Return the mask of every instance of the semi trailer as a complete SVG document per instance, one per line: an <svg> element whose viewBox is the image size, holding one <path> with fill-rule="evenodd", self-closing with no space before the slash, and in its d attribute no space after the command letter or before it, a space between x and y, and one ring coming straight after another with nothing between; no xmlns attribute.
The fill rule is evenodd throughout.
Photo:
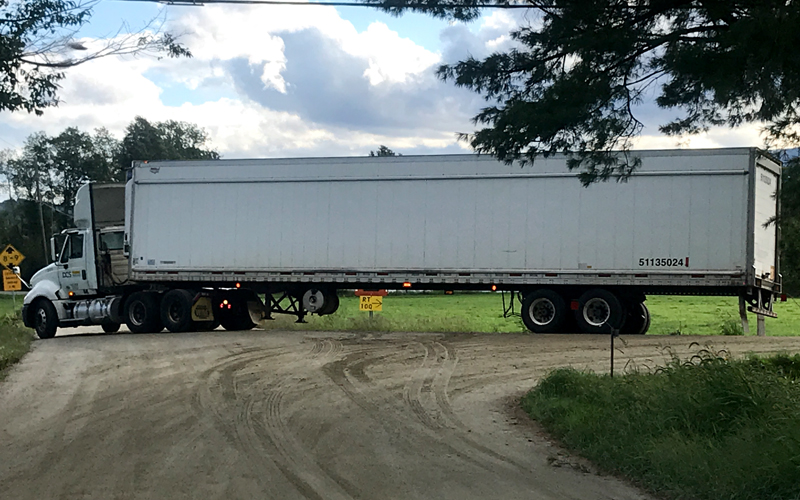
<svg viewBox="0 0 800 500"><path fill-rule="evenodd" d="M65 231L59 252L51 239L54 262L35 274L23 307L24 322L42 338L54 337L58 328L95 324L110 332L125 324L133 332L183 331L216 328L247 329L277 313L294 314L300 322L308 314L333 314L338 306L337 290L354 289L507 291L520 297L522 321L534 333L551 333L567 331L645 333L651 320L644 300L650 294L737 295L742 306L762 316L774 316L772 305L781 288L777 225L781 164L766 152L754 148L637 151L642 165L629 178L583 187L564 156L544 157L524 166L477 155L466 155L133 162L125 185L86 184L78 190L74 207L74 228Z"/></svg>

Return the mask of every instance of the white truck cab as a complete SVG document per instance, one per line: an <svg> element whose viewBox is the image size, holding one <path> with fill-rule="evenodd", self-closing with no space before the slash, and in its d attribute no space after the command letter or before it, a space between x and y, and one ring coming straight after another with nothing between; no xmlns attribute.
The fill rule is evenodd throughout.
<svg viewBox="0 0 800 500"><path fill-rule="evenodd" d="M118 287L127 281L127 260L123 254L122 244L124 232L124 189L122 185L111 185L99 186L87 183L78 190L74 211L75 228L62 231L64 239L60 252L55 252L55 237L51 241L53 262L36 273L31 280L31 289L25 298L23 306L23 320L26 325L35 329L40 338L53 337L57 328L90 324L102 324L105 331L116 331L120 324Z"/></svg>

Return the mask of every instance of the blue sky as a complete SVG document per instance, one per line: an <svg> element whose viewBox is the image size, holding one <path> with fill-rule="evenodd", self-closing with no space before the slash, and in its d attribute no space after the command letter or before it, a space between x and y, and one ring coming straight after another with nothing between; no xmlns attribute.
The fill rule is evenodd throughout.
<svg viewBox="0 0 800 500"><path fill-rule="evenodd" d="M70 125L87 131L102 126L121 139L125 128L138 114L154 122L170 119L193 122L208 130L212 146L226 158L247 157L364 155L382 144L406 154L468 152L468 147L457 139L457 133L475 131L471 119L485 103L479 95L437 79L434 72L441 63L453 63L469 55L480 57L510 47L508 32L532 15L523 11L485 11L483 17L469 24L449 22L414 13L395 17L371 8L342 7L209 5L203 6L169 6L156 3L102 0L94 7L92 19L77 36L90 47L99 47L123 25L136 32L154 18L169 31L178 34L195 56L191 59L159 59L152 57L103 58L69 70L60 90L61 104L39 117L22 113L0 113L0 148L18 148L29 134L42 130L54 136ZM760 145L753 127L734 131L718 130L679 145L697 147ZM643 105L643 118L653 118L637 146L647 148L678 147L676 139L659 137L654 128L664 115L652 105Z"/></svg>

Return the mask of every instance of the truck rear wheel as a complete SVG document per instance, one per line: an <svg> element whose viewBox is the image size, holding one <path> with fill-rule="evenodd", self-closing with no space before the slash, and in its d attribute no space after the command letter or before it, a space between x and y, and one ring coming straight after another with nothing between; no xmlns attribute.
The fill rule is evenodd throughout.
<svg viewBox="0 0 800 500"><path fill-rule="evenodd" d="M523 300L521 314L523 322L528 329L534 333L555 333L560 331L566 315L567 309L564 299L555 291L548 289L537 289L526 294Z"/></svg>
<svg viewBox="0 0 800 500"><path fill-rule="evenodd" d="M171 332L176 333L185 332L191 330L193 326L193 322L191 316L194 295L186 290L178 289L168 291L161 300L160 313L160 319L164 326Z"/></svg>
<svg viewBox="0 0 800 500"><path fill-rule="evenodd" d="M54 305L48 300L43 298L37 300L34 304L31 312L32 318L32 323L39 339L52 339L56 334L58 323L58 316Z"/></svg>
<svg viewBox="0 0 800 500"><path fill-rule="evenodd" d="M591 334L610 333L610 328L621 329L625 323L626 311L621 301L612 293L603 289L591 289L581 295L578 300L578 308L574 313L579 327L582 332Z"/></svg>
<svg viewBox="0 0 800 500"><path fill-rule="evenodd" d="M147 292L137 292L128 297L125 303L124 312L124 316L125 322L129 330L134 333L155 333L160 332L163 328L160 316L160 311L158 297L156 294Z"/></svg>
<svg viewBox="0 0 800 500"><path fill-rule="evenodd" d="M645 304L637 302L629 306L628 311L627 318L620 334L629 335L644 335L649 329L651 320L649 311Z"/></svg>

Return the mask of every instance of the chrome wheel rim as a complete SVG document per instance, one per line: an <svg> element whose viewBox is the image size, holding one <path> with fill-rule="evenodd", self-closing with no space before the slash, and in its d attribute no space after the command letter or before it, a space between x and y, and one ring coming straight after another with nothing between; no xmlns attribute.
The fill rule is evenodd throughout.
<svg viewBox="0 0 800 500"><path fill-rule="evenodd" d="M583 317L586 323L594 327L598 327L604 325L609 319L611 315L611 309L608 303L603 299L595 297L589 300L584 304L583 311Z"/></svg>
<svg viewBox="0 0 800 500"><path fill-rule="evenodd" d="M554 320L556 313L556 308L552 301L543 297L533 300L529 308L529 316L534 324L541 326L549 325Z"/></svg>
<svg viewBox="0 0 800 500"><path fill-rule="evenodd" d="M132 324L136 326L142 326L146 318L146 310L145 306L142 302L136 301L131 306L129 317Z"/></svg>

